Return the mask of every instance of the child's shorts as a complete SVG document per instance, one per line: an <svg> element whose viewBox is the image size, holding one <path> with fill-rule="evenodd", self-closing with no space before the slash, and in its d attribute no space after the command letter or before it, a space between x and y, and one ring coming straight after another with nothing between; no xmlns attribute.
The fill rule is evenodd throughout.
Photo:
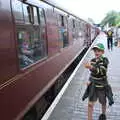
<svg viewBox="0 0 120 120"><path fill-rule="evenodd" d="M92 102L96 102L97 100L98 99L101 104L104 105L106 104L106 96L105 89L103 88L97 88L96 86L94 94L92 97L89 97L89 101Z"/></svg>

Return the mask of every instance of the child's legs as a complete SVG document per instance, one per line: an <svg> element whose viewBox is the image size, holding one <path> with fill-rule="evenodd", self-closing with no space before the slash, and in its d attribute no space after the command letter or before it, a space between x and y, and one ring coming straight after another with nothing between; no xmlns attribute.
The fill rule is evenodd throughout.
<svg viewBox="0 0 120 120"><path fill-rule="evenodd" d="M111 50L113 47L113 38L111 38L110 40Z"/></svg>
<svg viewBox="0 0 120 120"><path fill-rule="evenodd" d="M107 44L109 50L110 48L110 40L111 39L107 38Z"/></svg>
<svg viewBox="0 0 120 120"><path fill-rule="evenodd" d="M93 109L94 107L94 102L88 102L88 120L92 120Z"/></svg>
<svg viewBox="0 0 120 120"><path fill-rule="evenodd" d="M104 115L106 112L106 104L101 104L102 112Z"/></svg>
<svg viewBox="0 0 120 120"><path fill-rule="evenodd" d="M94 92L94 95L90 96L92 97L89 96L88 109L88 120L93 120L92 117L94 105L97 100L97 92Z"/></svg>
<svg viewBox="0 0 120 120"><path fill-rule="evenodd" d="M102 89L104 90L100 90L96 91L98 92L98 95L99 101L101 105L102 113L105 114L106 112L106 96L104 88Z"/></svg>

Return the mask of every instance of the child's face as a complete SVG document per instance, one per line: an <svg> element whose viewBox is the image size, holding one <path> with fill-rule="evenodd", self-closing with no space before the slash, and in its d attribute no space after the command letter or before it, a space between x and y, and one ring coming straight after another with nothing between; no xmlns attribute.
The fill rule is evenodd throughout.
<svg viewBox="0 0 120 120"><path fill-rule="evenodd" d="M104 52L104 51L97 49L95 49L93 50L96 58L102 57L100 56L105 53Z"/></svg>

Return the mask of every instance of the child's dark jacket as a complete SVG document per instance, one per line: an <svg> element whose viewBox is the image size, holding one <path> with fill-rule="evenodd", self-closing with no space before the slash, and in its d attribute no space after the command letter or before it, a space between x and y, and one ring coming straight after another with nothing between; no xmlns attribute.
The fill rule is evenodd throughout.
<svg viewBox="0 0 120 120"><path fill-rule="evenodd" d="M91 97L95 94L94 93L96 88L94 83L93 82L89 85L88 85L82 98L83 102L88 96ZM112 90L110 85L108 84L104 86L104 88L106 92L105 91L106 95L107 99L108 97L109 105L112 105L114 103Z"/></svg>

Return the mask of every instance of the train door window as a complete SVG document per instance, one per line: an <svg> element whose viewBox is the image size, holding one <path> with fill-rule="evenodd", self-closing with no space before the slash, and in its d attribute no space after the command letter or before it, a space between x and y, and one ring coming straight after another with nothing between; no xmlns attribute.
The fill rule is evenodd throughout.
<svg viewBox="0 0 120 120"><path fill-rule="evenodd" d="M23 11L22 6L22 2L18 1L19 0L14 0L14 2L12 2L12 8L14 16L16 21L24 21Z"/></svg>

